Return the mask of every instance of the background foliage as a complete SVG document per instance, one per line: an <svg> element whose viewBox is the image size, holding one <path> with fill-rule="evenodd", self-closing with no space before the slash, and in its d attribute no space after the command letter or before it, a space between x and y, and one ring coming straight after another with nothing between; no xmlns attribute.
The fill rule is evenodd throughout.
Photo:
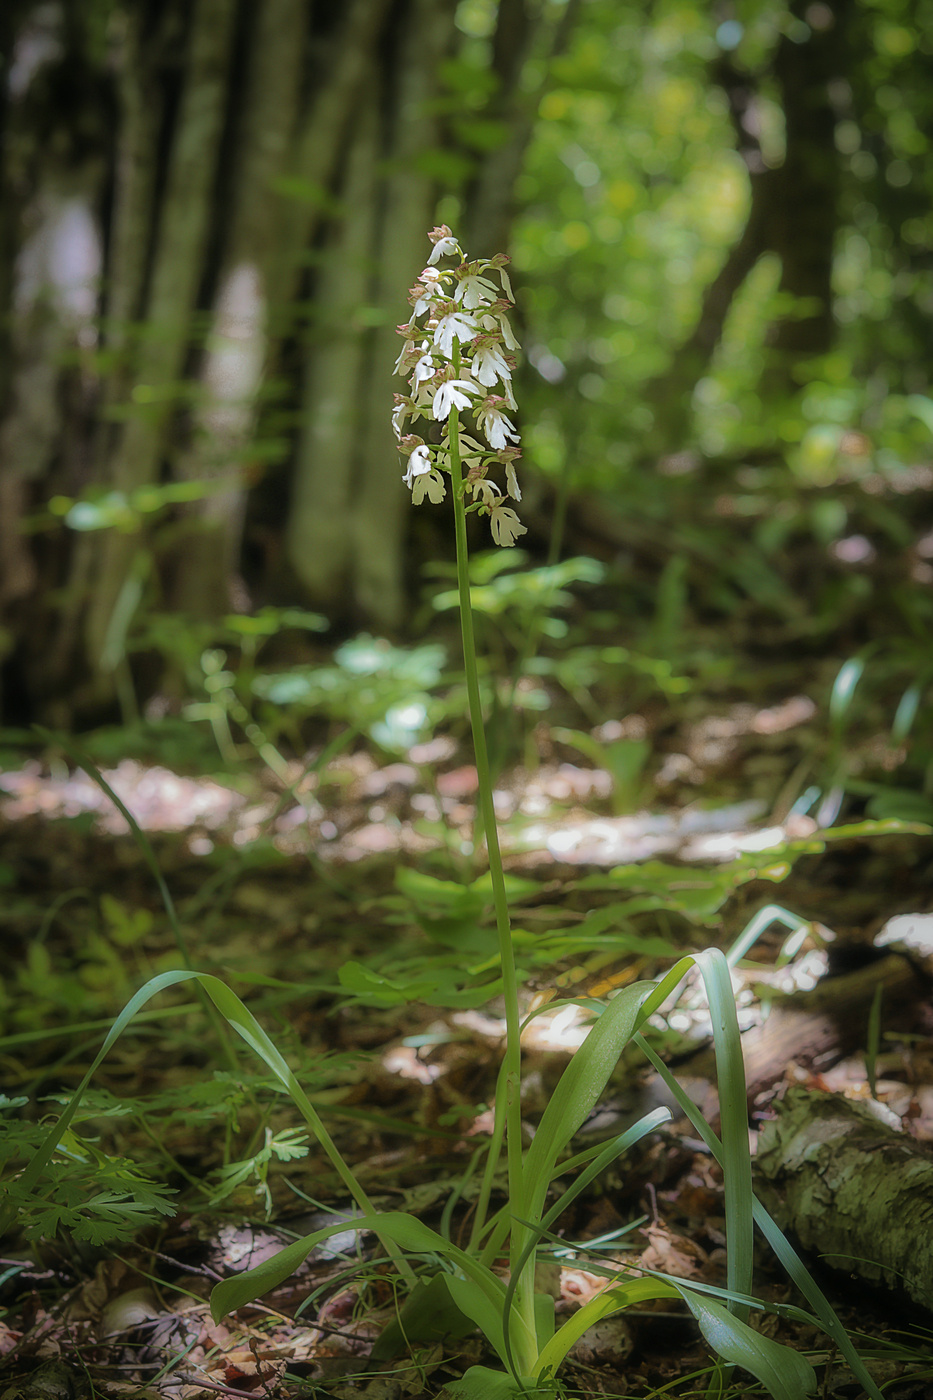
<svg viewBox="0 0 933 1400"><path fill-rule="evenodd" d="M283 684L253 677L256 656L309 668L357 629L410 640L445 604L421 612L420 566L449 557L446 522L437 512L408 519L384 414L404 287L423 262L427 224L445 219L478 254L510 241L527 353L520 392L533 563L588 556L575 570L591 636L558 611L534 626L576 657L575 698L593 688L586 665L615 665L606 646L622 646L632 705L680 673L721 684L730 670L721 639L781 663L790 645L823 687L852 655L878 679L890 717L912 682L922 703L933 569L928 321L931 303L929 4L924 0L632 5L593 0L359 1L344 14L279 0L240 9L225 0L153 8L141 0L107 0L75 9L20 1L4 10L3 302L6 345L2 415L4 712L7 722L97 723L111 715L177 715L184 703L239 742L264 699ZM504 659L522 650L501 599L492 607Z"/></svg>

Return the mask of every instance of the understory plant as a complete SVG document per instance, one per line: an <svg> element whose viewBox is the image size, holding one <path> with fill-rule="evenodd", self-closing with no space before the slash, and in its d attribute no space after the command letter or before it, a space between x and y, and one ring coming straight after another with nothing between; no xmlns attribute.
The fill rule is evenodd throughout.
<svg viewBox="0 0 933 1400"><path fill-rule="evenodd" d="M684 1302L725 1368L737 1364L752 1372L777 1400L797 1400L817 1385L813 1369L799 1353L764 1336L747 1322L757 1302L752 1295L753 1234L756 1223L813 1308L816 1318L791 1307L777 1310L822 1325L849 1361L868 1395L881 1398L825 1298L753 1195L744 1075L729 960L715 947L681 959L662 979L631 984L606 1002L584 1001L594 1020L591 1031L564 1071L529 1144L523 1140L521 1066L522 1011L486 744L470 598L467 515L486 517L496 544L509 548L525 531L514 506L522 500L516 472L518 445L511 381L517 344L507 318L513 301L503 255L470 262L446 226L431 232L433 251L411 294L412 311L397 364L410 392L396 397L393 421L406 462L405 477L415 503L452 501L465 672L479 786L479 829L484 834L496 917L505 1042L489 1139L474 1159L479 1181L467 1238L451 1239L451 1209L438 1231L406 1213L377 1211L288 1064L246 1006L219 978L187 968L162 974L144 986L122 1011L78 1091L20 1178L20 1192L34 1188L68 1130L82 1093L104 1055L144 1004L164 989L194 978L228 1025L241 1036L287 1091L356 1205L357 1215L293 1241L262 1265L218 1283L210 1299L215 1320L269 1292L293 1273L317 1245L349 1227L375 1235L408 1293L375 1356L392 1354L396 1341L412 1344L478 1327L499 1364L473 1367L447 1390L462 1400L558 1392L558 1373L570 1349L588 1328L608 1315L657 1298ZM535 1290L536 1255L552 1238L563 1210L608 1167L672 1115L658 1108L616 1137L568 1156L573 1139L598 1102L620 1056L631 1042L646 1054L723 1169L728 1256L726 1286L720 1289L621 1266L591 1300L557 1327L553 1297ZM722 1135L718 1139L639 1034L695 966L704 980L710 1009L718 1073ZM498 1201L499 1168L505 1161L506 1199Z"/></svg>

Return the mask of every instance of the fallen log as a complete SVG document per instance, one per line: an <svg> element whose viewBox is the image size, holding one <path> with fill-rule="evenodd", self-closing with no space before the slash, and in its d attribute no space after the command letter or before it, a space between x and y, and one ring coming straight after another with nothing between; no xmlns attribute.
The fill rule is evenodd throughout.
<svg viewBox="0 0 933 1400"><path fill-rule="evenodd" d="M846 974L823 977L812 990L774 996L770 1013L762 1025L747 1032L742 1040L749 1103L781 1082L789 1060L806 1069L825 1071L848 1054L866 1046L869 1011L879 986L882 990L882 1025L913 1031L927 1011L930 979L917 963L899 953L894 952Z"/></svg>
<svg viewBox="0 0 933 1400"><path fill-rule="evenodd" d="M933 1311L933 1152L876 1114L894 1116L828 1093L793 1087L776 1107L776 1117L762 1125L755 1165L759 1194L780 1225L795 1235L803 1248L816 1254L831 1267L892 1288L903 1288L914 1301Z"/></svg>

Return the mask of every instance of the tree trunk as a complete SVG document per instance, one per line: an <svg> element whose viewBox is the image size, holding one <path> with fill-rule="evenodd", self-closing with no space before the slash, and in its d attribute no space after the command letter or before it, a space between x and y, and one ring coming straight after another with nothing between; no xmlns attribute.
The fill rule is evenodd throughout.
<svg viewBox="0 0 933 1400"><path fill-rule="evenodd" d="M845 26L850 0L837 0L833 9L796 0L791 11L810 33L803 42L782 36L775 52L771 72L779 87L785 119L785 155L780 167L766 168L756 132L755 104L757 99L755 79L739 72L725 55L718 60L711 73L728 97L738 148L749 172L750 204L746 225L717 276L705 292L695 328L675 353L668 371L648 386L646 393L659 425L654 448L661 453L683 447L691 415L691 394L696 383L709 370L736 295L763 254L774 253L781 261L780 291L795 303L769 330L769 362L761 384L765 396L781 396L794 387L789 373L799 360L827 353L833 342L832 260L838 222L839 157L834 144L836 115L831 101L832 81L846 76Z"/></svg>
<svg viewBox="0 0 933 1400"><path fill-rule="evenodd" d="M829 1266L893 1288L904 1288L915 1302L933 1309L933 1153L926 1147L880 1118L867 1106L823 1093L792 1087L779 1107L778 1116L764 1125L759 1138L755 1172L766 1181L761 1198L782 1226L794 1232L804 1249L813 1251Z"/></svg>
<svg viewBox="0 0 933 1400"><path fill-rule="evenodd" d="M778 46L775 68L785 114L786 152L770 202L769 244L782 260L780 291L797 300L798 308L775 325L772 344L779 361L779 373L786 377L793 361L827 353L833 341L832 266L838 219L839 157L834 144L836 117L831 98L832 82L846 75L844 27L850 0L836 0L832 10L828 5L814 6L799 0L790 8L795 17L811 26L809 39L799 44L784 36Z"/></svg>
<svg viewBox="0 0 933 1400"><path fill-rule="evenodd" d="M133 410L129 412L107 474L114 487L124 493L157 480L188 351L218 171L218 149L226 103L230 43L235 9L234 0L198 0L190 18L187 64L164 193L158 212L158 234L145 313L147 328L134 357ZM131 536L109 531L104 536L87 615L86 630L91 661L99 671L112 672L124 656L125 628L120 606L140 555L138 542Z"/></svg>
<svg viewBox="0 0 933 1400"><path fill-rule="evenodd" d="M203 399L195 415L196 435L189 451L179 456L177 475L212 487L208 495L188 509L185 529L175 557L170 603L183 614L204 618L215 617L235 605L230 583L239 572L239 554L249 468L247 458L258 417L261 387L269 351L270 283L273 276L281 205L274 186L283 173L297 125L305 31L304 0L268 0L256 10L247 37L251 59L247 87L236 132L237 166L227 244L223 255L200 377Z"/></svg>

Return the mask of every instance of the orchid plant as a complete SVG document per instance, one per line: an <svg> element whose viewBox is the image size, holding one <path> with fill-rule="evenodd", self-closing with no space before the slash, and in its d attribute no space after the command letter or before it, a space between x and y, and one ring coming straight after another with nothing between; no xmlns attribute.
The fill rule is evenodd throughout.
<svg viewBox="0 0 933 1400"><path fill-rule="evenodd" d="M395 1325L396 1339L410 1343L480 1328L499 1360L499 1369L476 1365L446 1390L458 1400L510 1400L530 1392L556 1394L558 1370L580 1335L605 1316L651 1299L682 1300L724 1364L745 1366L777 1400L796 1400L815 1389L816 1376L806 1359L748 1326L752 1283L753 1223L757 1225L815 1311L816 1318L793 1308L779 1309L822 1326L837 1344L872 1400L882 1399L832 1309L752 1192L744 1074L729 959L715 947L681 959L660 981L630 984L606 1003L585 1002L595 1024L563 1073L527 1148L520 1105L522 1014L484 728L470 597L466 520L469 512L488 517L494 542L506 548L527 531L510 502L521 502L515 466L519 452L512 379L518 345L507 318L513 301L504 255L470 262L448 227L431 231L432 252L410 295L412 307L396 368L407 380L409 393L396 396L392 425L407 462L404 479L416 504L444 502L449 482L453 508L464 663L479 785L479 801L495 907L506 1033L491 1133L470 1163L481 1173L467 1241L460 1245L449 1238L450 1209L439 1231L403 1213L377 1211L287 1063L247 1007L220 979L188 967L156 976L135 995L118 1018L78 1090L19 1180L23 1190L34 1188L67 1132L86 1086L117 1037L148 1001L165 988L194 979L211 1004L268 1067L297 1107L356 1204L359 1214L294 1241L257 1267L224 1280L211 1293L211 1309L217 1321L275 1288L295 1271L319 1243L350 1228L374 1233L409 1293ZM673 1097L723 1168L728 1252L726 1288L718 1289L640 1270L588 1268L606 1274L606 1287L557 1328L552 1296L535 1292L535 1257L569 1203L615 1160L672 1116L667 1108L656 1109L617 1137L567 1157L573 1139L598 1101L627 1044L636 1043L665 1081ZM695 965L702 975L709 1003L719 1082L722 1138L716 1136L639 1033ZM494 1210L494 1186L503 1153L507 1170L507 1199ZM560 1177L571 1177L555 1204L547 1205L552 1186ZM394 1354L391 1337L373 1356ZM175 915L163 882L170 919Z"/></svg>

